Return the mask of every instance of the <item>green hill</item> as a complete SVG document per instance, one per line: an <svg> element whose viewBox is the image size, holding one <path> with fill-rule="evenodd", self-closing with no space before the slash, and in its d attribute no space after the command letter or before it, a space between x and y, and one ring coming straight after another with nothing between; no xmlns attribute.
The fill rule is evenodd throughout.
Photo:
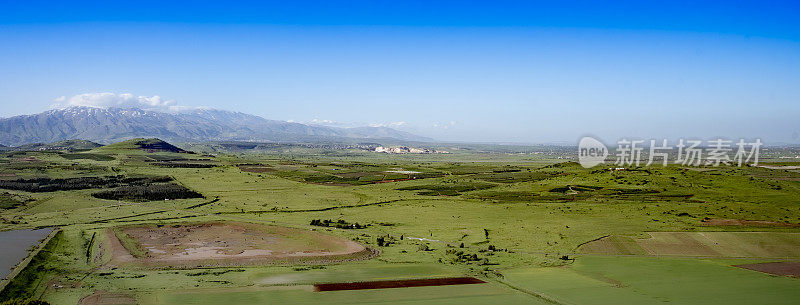
<svg viewBox="0 0 800 305"><path fill-rule="evenodd" d="M150 138L146 139L142 138L137 138L105 146L100 149L102 151L125 150L140 150L152 153L153 152L189 153L193 153L194 152L187 151L157 138Z"/></svg>

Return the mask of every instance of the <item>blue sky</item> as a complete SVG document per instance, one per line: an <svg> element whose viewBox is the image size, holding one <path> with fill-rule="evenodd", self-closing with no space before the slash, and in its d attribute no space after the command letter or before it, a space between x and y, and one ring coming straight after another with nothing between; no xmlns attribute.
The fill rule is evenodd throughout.
<svg viewBox="0 0 800 305"><path fill-rule="evenodd" d="M0 4L0 116L34 113L51 108L59 97L104 92L160 97L183 106L207 106L256 114L266 118L342 125L388 125L442 140L529 143L563 141L572 143L587 133L612 142L620 137L759 137L768 142L800 142L800 5L790 2L672 2L655 5L642 2L530 1L299 1L247 3L134 1L113 3L20 1Z"/></svg>

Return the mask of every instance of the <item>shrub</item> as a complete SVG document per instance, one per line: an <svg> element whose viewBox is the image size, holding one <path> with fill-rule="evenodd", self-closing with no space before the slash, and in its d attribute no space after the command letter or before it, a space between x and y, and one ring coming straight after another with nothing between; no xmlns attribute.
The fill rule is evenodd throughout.
<svg viewBox="0 0 800 305"><path fill-rule="evenodd" d="M314 226L329 227L333 227L341 229L363 229L367 227L367 225L363 225L356 223L350 223L346 221L340 219L340 220L335 221L328 219L324 220L318 219L314 219L310 221L310 225Z"/></svg>

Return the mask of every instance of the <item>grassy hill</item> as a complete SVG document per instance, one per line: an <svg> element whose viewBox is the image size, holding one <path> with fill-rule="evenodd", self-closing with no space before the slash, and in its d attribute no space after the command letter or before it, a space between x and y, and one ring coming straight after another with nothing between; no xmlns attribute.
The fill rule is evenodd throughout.
<svg viewBox="0 0 800 305"><path fill-rule="evenodd" d="M118 152L128 150L138 150L151 153L156 152L181 153L192 153L157 138L137 138L104 146L104 147L95 151L100 152Z"/></svg>

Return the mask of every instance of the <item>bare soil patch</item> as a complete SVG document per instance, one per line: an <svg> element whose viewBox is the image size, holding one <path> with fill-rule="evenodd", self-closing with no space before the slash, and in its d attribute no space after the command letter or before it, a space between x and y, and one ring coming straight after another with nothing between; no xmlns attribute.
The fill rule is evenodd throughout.
<svg viewBox="0 0 800 305"><path fill-rule="evenodd" d="M772 262L770 263L760 263L752 264L734 265L737 267L776 275L800 277L800 262Z"/></svg>
<svg viewBox="0 0 800 305"><path fill-rule="evenodd" d="M112 293L101 291L97 291L92 294L88 296L84 297L79 301L78 305L136 305L137 303L135 299L131 296L126 294L120 293Z"/></svg>
<svg viewBox="0 0 800 305"><path fill-rule="evenodd" d="M433 286L455 285L470 284L479 284L486 283L485 281L471 277L460 277L456 278L445 278L425 279L403 280L372 281L368 282L335 283L323 284L315 284L314 289L319 292L324 291L356 290L373 289L399 288Z"/></svg>
<svg viewBox="0 0 800 305"><path fill-rule="evenodd" d="M19 162L43 162L43 161L35 157L22 157L14 160L14 161Z"/></svg>
<svg viewBox="0 0 800 305"><path fill-rule="evenodd" d="M261 173L274 172L278 170L270 166L266 165L239 165L237 166L242 172Z"/></svg>
<svg viewBox="0 0 800 305"><path fill-rule="evenodd" d="M356 242L307 230L283 227L233 222L216 222L212 223L162 225L143 225L116 228L110 235L112 252L114 256L114 261L119 263L132 262L150 266L169 266L188 267L211 266L229 266L255 264L286 263L323 263L371 258L375 252Z"/></svg>
<svg viewBox="0 0 800 305"><path fill-rule="evenodd" d="M703 226L744 226L767 227L800 227L800 224L789 223L772 221L756 220L727 219L705 219L701 221Z"/></svg>

